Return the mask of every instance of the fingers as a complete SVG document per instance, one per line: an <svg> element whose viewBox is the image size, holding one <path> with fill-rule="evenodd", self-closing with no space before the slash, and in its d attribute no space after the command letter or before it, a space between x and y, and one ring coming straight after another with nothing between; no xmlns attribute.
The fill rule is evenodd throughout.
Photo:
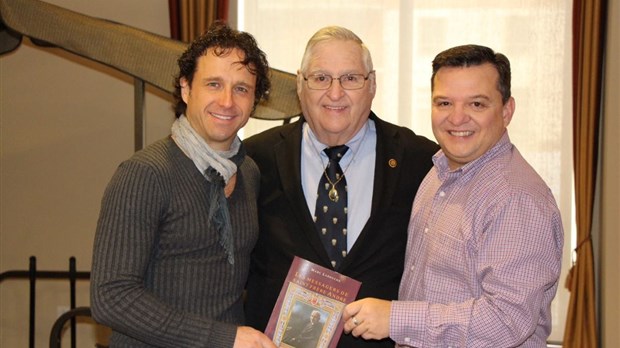
<svg viewBox="0 0 620 348"><path fill-rule="evenodd" d="M261 332L252 328L243 326L237 328L237 332L234 343L233 348L277 348L277 346L265 335Z"/></svg>
<svg viewBox="0 0 620 348"><path fill-rule="evenodd" d="M277 348L277 347L270 339L266 338L260 343L262 344L262 348Z"/></svg>
<svg viewBox="0 0 620 348"><path fill-rule="evenodd" d="M381 339L389 337L389 317L391 309L391 302L389 301L367 298L352 303L344 309L346 313L343 314L344 330L345 334L351 334L356 337L361 337L365 339Z"/></svg>
<svg viewBox="0 0 620 348"><path fill-rule="evenodd" d="M360 327L363 321L354 316L353 316L346 322L345 323L345 332L350 333L352 333L355 337L359 336L362 332ZM355 333L353 332L357 329Z"/></svg>
<svg viewBox="0 0 620 348"><path fill-rule="evenodd" d="M357 318L359 317L354 316L345 324L345 328L350 330L344 332L349 333L355 337L360 337L366 340L378 340L387 337L387 335L379 334L376 329L375 329L377 325L372 318L362 319Z"/></svg>
<svg viewBox="0 0 620 348"><path fill-rule="evenodd" d="M362 320L359 319L355 316L350 316L348 320L344 321L344 332L348 334L351 333L356 337L358 337L361 333L359 326L362 324ZM357 327L357 331L355 333L354 331Z"/></svg>
<svg viewBox="0 0 620 348"><path fill-rule="evenodd" d="M345 306L344 310L343 311L343 318L342 318L345 322L349 320L358 313L361 308L361 304L360 301L355 301Z"/></svg>
<svg viewBox="0 0 620 348"><path fill-rule="evenodd" d="M348 334L352 332L355 327L359 325L360 322L358 318L354 317L358 314L362 307L362 302L360 302L364 300L358 300L360 301L355 301L345 306L343 310L343 315L342 319L344 323L344 332Z"/></svg>

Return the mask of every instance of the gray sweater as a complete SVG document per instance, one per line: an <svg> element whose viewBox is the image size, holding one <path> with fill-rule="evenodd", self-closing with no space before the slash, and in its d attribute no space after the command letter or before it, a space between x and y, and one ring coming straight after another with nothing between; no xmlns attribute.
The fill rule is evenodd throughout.
<svg viewBox="0 0 620 348"><path fill-rule="evenodd" d="M110 182L104 194L95 238L91 279L91 306L94 320L112 328L111 347L232 347L236 333L236 327L244 322L242 296L248 272L250 254L258 235L256 204L260 174L255 163L247 156L238 170L235 190L228 199L234 239L234 266L228 263L226 254L218 240L218 234L207 221L208 203L213 187L169 137L151 145L120 165Z"/></svg>

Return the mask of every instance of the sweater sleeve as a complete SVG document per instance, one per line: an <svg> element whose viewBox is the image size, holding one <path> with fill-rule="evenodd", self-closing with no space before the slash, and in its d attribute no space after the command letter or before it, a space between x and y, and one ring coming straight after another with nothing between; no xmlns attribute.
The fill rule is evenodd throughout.
<svg viewBox="0 0 620 348"><path fill-rule="evenodd" d="M104 194L95 238L91 285L91 306L94 319L120 333L152 346L179 347L233 347L237 326L206 318L174 308L163 301L145 286L145 275L157 241L159 220L166 208L167 198L159 177L150 166L134 161L127 161L120 166L108 186Z"/></svg>

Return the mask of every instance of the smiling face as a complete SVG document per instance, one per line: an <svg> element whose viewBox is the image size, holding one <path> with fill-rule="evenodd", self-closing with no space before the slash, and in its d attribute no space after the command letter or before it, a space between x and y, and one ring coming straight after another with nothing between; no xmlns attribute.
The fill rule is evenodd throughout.
<svg viewBox="0 0 620 348"><path fill-rule="evenodd" d="M209 48L204 56L199 57L194 77L190 86L185 78L180 80L182 100L187 104L186 116L191 126L207 143L213 150L224 151L229 149L238 132L247 122L252 112L255 98L256 78L246 67L239 63L244 57L243 52L238 49L233 49L225 54L217 56L213 53L213 49Z"/></svg>
<svg viewBox="0 0 620 348"><path fill-rule="evenodd" d="M361 45L351 40L344 41L335 39L318 43L313 47L311 56L303 72L298 72L297 81L297 90L302 110L306 120L317 137L322 143L331 146L344 144L356 134L367 120L370 113L372 101L375 95L376 84L372 73L361 89L351 90L343 89L337 78L346 74L361 74L366 76L370 73L364 62L364 57ZM330 88L326 90L315 90L309 89L304 77L313 74L322 74L334 77Z"/></svg>
<svg viewBox="0 0 620 348"><path fill-rule="evenodd" d="M478 66L460 67L444 67L439 69L434 78L434 85L432 93L432 124L433 132L447 158L450 169L456 169L480 157L498 142L511 120L515 107L515 103L512 97L503 105L502 96L498 89L498 82L499 74L493 65L487 63Z"/></svg>
<svg viewBox="0 0 620 348"><path fill-rule="evenodd" d="M316 311L313 311L311 314L310 320L312 324L315 324L319 322L321 317L321 316L320 312Z"/></svg>

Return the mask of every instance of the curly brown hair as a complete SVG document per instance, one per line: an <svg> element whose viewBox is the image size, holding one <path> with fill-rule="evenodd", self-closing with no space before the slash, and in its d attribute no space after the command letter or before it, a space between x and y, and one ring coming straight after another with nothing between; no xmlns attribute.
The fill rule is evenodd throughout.
<svg viewBox="0 0 620 348"><path fill-rule="evenodd" d="M253 112L261 100L267 99L271 84L269 76L269 67L266 55L258 46L257 42L251 34L233 29L223 22L217 21L203 34L192 42L187 49L178 59L179 73L175 80L175 89L173 94L175 101L175 105L174 109L176 118L185 113L187 106L181 96L181 87L180 82L182 78L186 79L189 85L192 83L196 70L198 58L206 54L208 48L214 48L213 53L217 56L227 55L232 49L239 49L244 53L245 59L239 63L246 67L249 71L257 77L256 81L255 98Z"/></svg>

